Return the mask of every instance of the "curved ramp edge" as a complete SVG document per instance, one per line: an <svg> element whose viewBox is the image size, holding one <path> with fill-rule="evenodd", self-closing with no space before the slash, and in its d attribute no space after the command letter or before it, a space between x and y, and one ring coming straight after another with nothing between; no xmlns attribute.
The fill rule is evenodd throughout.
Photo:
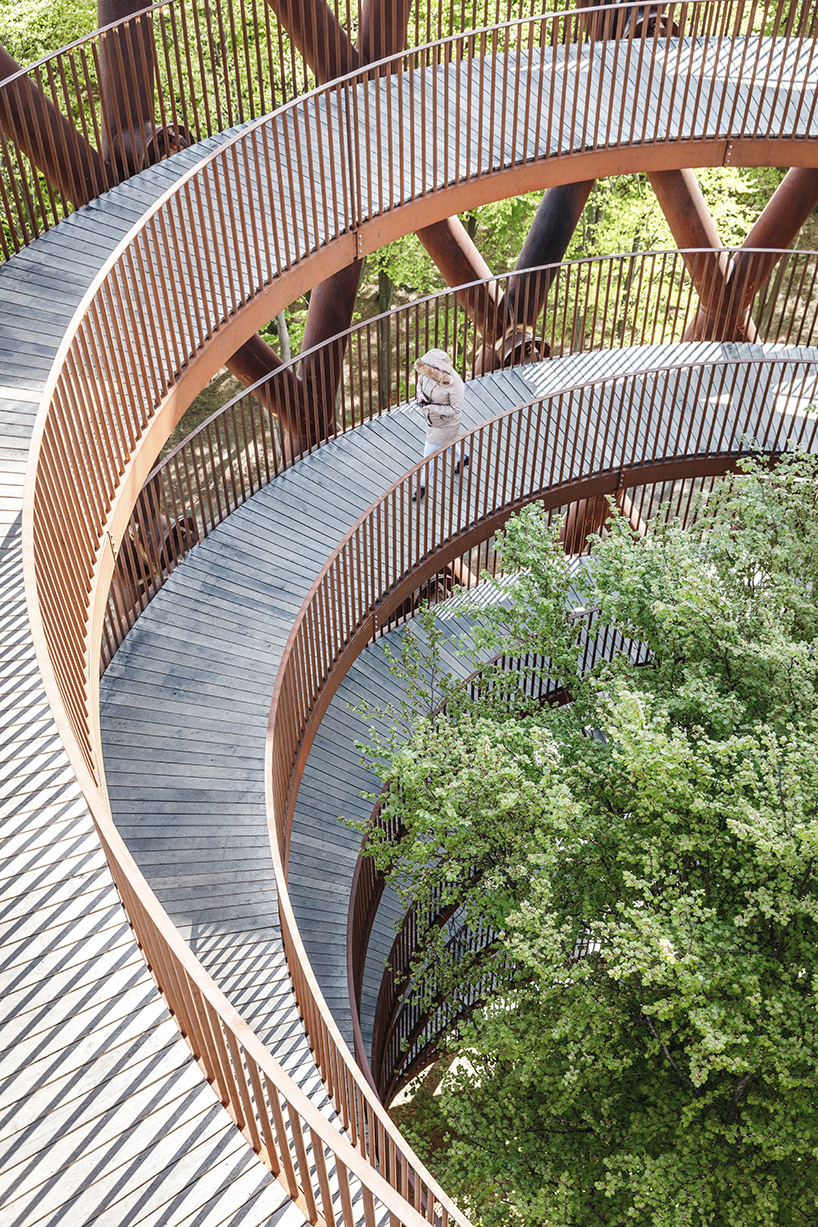
<svg viewBox="0 0 818 1227"><path fill-rule="evenodd" d="M239 1222L248 1227L273 1223L296 1227L305 1220L236 1129L202 1075L170 1015L139 952L117 894L89 814L64 753L39 680L23 594L20 518L28 444L44 384L61 334L98 267L147 206L202 154L201 146L144 173L74 215L0 268L0 757L0 908L0 1083L0 1219L11 1226L161 1227Z"/></svg>

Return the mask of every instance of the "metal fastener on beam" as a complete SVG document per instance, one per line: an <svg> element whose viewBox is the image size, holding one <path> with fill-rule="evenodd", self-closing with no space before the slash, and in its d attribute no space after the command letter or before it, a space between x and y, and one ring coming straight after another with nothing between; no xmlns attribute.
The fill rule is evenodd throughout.
<svg viewBox="0 0 818 1227"><path fill-rule="evenodd" d="M364 250L363 235L362 231L358 230L355 235L356 253L356 258L363 258L364 254Z"/></svg>

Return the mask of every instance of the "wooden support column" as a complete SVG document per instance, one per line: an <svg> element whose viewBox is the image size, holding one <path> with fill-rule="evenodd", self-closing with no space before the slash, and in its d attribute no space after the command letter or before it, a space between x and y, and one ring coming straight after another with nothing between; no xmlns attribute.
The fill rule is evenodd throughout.
<svg viewBox="0 0 818 1227"><path fill-rule="evenodd" d="M754 295L767 281L780 258L779 252L759 250L768 247L783 249L790 245L818 203L818 168L792 168L787 173L730 263L724 287L715 301L703 302L694 321L685 333L685 339L746 340L755 337L749 317L749 308Z"/></svg>
<svg viewBox="0 0 818 1227"><path fill-rule="evenodd" d="M64 116L28 75L23 75L0 90L0 129L45 177L67 202L79 207L98 196L113 184L100 154L91 147L69 119ZM21 66L0 45L0 83L21 71Z"/></svg>
<svg viewBox="0 0 818 1227"><path fill-rule="evenodd" d="M455 287L477 280L484 281L491 278L491 271L463 225L457 218L451 218L417 231L417 236L449 285ZM493 343L503 334L503 318L500 311L501 295L497 283L489 281L485 284L458 293L459 300L487 342Z"/></svg>
<svg viewBox="0 0 818 1227"><path fill-rule="evenodd" d="M99 57L104 157L124 179L189 144L190 136L181 130L157 127L154 102L156 67L156 55L151 14L126 20L145 7L143 0L97 0L98 25L102 27L115 23L125 23L106 32L99 41Z"/></svg>
<svg viewBox="0 0 818 1227"><path fill-rule="evenodd" d="M352 45L346 32L324 0L267 0L268 4L315 75L320 85L357 70L361 63L359 53Z"/></svg>

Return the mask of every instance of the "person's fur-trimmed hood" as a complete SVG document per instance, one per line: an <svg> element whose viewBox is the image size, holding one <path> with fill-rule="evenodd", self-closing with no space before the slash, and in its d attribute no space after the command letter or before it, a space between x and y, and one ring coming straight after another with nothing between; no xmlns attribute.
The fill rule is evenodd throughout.
<svg viewBox="0 0 818 1227"><path fill-rule="evenodd" d="M440 349L433 349L414 362L414 369L416 373L430 378L442 386L447 386L452 384L455 372L448 354Z"/></svg>

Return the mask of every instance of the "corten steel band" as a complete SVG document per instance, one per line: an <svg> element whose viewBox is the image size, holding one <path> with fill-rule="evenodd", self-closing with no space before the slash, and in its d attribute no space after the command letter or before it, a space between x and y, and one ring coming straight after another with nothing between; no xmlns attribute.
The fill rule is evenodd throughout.
<svg viewBox="0 0 818 1227"><path fill-rule="evenodd" d="M257 414L256 401L287 401L290 374L298 358L288 365L215 412L153 470L141 491L119 549L103 628L102 667L106 667L131 625L192 546L254 493L298 458L287 451L272 419ZM534 271L534 275L550 280L554 289L530 328L535 348L556 358L571 353L682 341L697 316L699 299L691 271L714 256L727 266L735 251L697 251L644 253L578 260ZM480 373L482 337L469 323L470 313L463 300L481 291L481 283L454 291L444 291L353 327L342 340L347 357L338 407L338 433L342 433L406 402L412 390L412 359L418 335L457 339L457 366L465 379ZM760 284L751 305L759 320L758 342L777 345L812 344L816 334L811 298L818 274L818 259L809 253L770 251L757 254L768 265L781 261L776 282ZM491 279L491 285L502 295L520 276L531 276L529 271ZM334 361L333 347L318 347L311 358L315 371L322 372L325 350ZM512 366L527 359L519 349L511 358ZM665 286L667 293L650 296L649 287ZM378 354L377 388L373 377L373 355Z"/></svg>

